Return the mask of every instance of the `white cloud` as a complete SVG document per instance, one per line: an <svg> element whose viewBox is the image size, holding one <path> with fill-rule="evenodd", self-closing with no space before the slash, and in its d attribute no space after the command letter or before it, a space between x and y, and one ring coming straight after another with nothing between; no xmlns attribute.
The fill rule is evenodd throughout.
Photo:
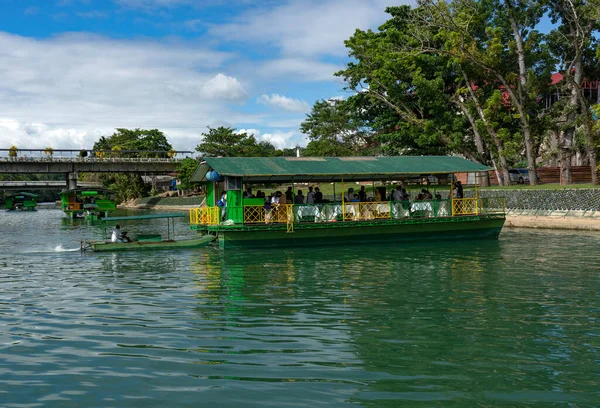
<svg viewBox="0 0 600 408"><path fill-rule="evenodd" d="M338 65L329 63L324 63L307 59L291 58L283 58L281 59L271 60L264 62L259 73L264 78L292 78L296 81L335 81L334 73L344 68L342 64Z"/></svg>
<svg viewBox="0 0 600 408"><path fill-rule="evenodd" d="M253 42L273 46L281 50L286 56L345 55L344 41L350 37L357 28L364 29L373 28L385 22L389 16L385 12L386 6L409 4L408 0L291 0L272 7L256 8L239 16L232 23L212 27L211 32L220 38L245 42Z"/></svg>
<svg viewBox="0 0 600 408"><path fill-rule="evenodd" d="M239 81L235 78L219 73L207 82L202 89L202 93L209 98L221 99L233 101L238 101L244 99L247 95Z"/></svg>
<svg viewBox="0 0 600 408"><path fill-rule="evenodd" d="M305 112L310 109L310 106L304 101L287 97L278 94L274 94L268 95L264 94L257 98L257 102L267 105L278 107L288 111L295 112Z"/></svg>
<svg viewBox="0 0 600 408"><path fill-rule="evenodd" d="M72 148L89 148L103 135L111 134L113 129L108 128L103 131L99 129L89 132L81 129L71 128L54 128L42 123L25 123L10 119L6 119L0 118L0 138L3 146L10 146L14 145L23 148L42 148L49 147Z"/></svg>
<svg viewBox="0 0 600 408"><path fill-rule="evenodd" d="M257 139L258 139L261 133L260 130L254 129L237 129L235 133L238 134L243 133L247 133L248 135L252 135Z"/></svg>
<svg viewBox="0 0 600 408"><path fill-rule="evenodd" d="M246 96L238 79L219 72L231 54L208 50L191 43L163 43L147 40L114 40L92 35L71 34L41 39L33 39L0 32L0 48L7 51L0 54L0 146L15 144L23 148L33 147L80 148L84 144L89 148L98 135L110 135L115 127L159 128L167 134L171 143L178 149L191 149L198 143L200 133L206 131L206 126L231 125L260 123L263 116L232 111L228 103Z"/></svg>
<svg viewBox="0 0 600 408"><path fill-rule="evenodd" d="M295 131L290 131L288 132L282 132L266 133L259 137L263 141L267 141L274 145L278 149L282 149L288 147L294 147L296 144L293 137L297 135Z"/></svg>

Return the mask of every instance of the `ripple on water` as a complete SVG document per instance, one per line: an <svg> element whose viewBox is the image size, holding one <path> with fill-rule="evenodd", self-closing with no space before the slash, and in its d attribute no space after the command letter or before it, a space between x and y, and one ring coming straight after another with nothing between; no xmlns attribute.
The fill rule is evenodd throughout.
<svg viewBox="0 0 600 408"><path fill-rule="evenodd" d="M599 280L597 246L600 234L567 235L534 231L508 231L497 241L233 253L225 255L213 248L197 251L82 255L77 251L69 252L82 239L100 233L95 226L63 224L59 213L39 211L37 233L12 239L25 223L0 215L3 228L9 229L0 239L0 393L3 406L181 406L190 405L298 407L359 405L370 406L476 407L487 406L597 406L600 377ZM30 253L15 247L27 241Z"/></svg>

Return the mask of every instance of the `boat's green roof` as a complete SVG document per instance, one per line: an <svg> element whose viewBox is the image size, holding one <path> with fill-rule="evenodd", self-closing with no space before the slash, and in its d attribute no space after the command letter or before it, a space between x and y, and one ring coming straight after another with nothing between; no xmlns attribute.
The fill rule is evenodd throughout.
<svg viewBox="0 0 600 408"><path fill-rule="evenodd" d="M25 192L22 192L18 193L14 193L7 196L7 198L9 197L22 196L26 196L32 198L38 197L38 195L36 194Z"/></svg>
<svg viewBox="0 0 600 408"><path fill-rule="evenodd" d="M111 190L104 188L85 188L79 187L77 188L72 189L68 190L65 190L59 193L62 197L62 195L66 195L72 193L94 192L96 192L100 194L111 194L115 193Z"/></svg>
<svg viewBox="0 0 600 408"><path fill-rule="evenodd" d="M348 157L233 157L205 158L198 167L190 180L194 182L206 182L206 173L212 169L222 176L231 176L242 177L247 181L323 181L358 180L388 180L417 175L427 175L489 171L492 168L455 156L403 156L363 157L352 156Z"/></svg>
<svg viewBox="0 0 600 408"><path fill-rule="evenodd" d="M125 216L105 217L100 220L103 222L109 222L124 221L137 220L156 219L175 218L179 218L186 217L188 214L178 213L164 213L160 214L155 214L132 216Z"/></svg>

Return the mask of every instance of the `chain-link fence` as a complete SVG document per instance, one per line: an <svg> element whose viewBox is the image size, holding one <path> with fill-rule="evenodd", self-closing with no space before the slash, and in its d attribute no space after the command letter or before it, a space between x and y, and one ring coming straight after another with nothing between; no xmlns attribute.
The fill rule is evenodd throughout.
<svg viewBox="0 0 600 408"><path fill-rule="evenodd" d="M517 189L513 190L482 190L478 190L480 198L504 196L506 200L507 213L514 215L539 215L600 217L600 189L576 189L542 190ZM465 190L465 197L471 197L475 195L475 190Z"/></svg>

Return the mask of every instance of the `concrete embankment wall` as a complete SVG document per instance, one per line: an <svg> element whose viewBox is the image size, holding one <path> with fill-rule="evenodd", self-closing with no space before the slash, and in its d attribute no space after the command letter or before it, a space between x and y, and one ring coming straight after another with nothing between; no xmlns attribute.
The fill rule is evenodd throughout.
<svg viewBox="0 0 600 408"><path fill-rule="evenodd" d="M600 219L591 219L569 216L571 217L543 216L513 215L507 215L504 228L524 228L547 229L583 230L588 231L600 231Z"/></svg>
<svg viewBox="0 0 600 408"><path fill-rule="evenodd" d="M513 227L526 228L584 230L600 231L600 189L572 189L540 190L520 189L510 190L506 189L490 190L480 190L480 197L502 196L506 197L507 216L505 227L509 228Z"/></svg>

